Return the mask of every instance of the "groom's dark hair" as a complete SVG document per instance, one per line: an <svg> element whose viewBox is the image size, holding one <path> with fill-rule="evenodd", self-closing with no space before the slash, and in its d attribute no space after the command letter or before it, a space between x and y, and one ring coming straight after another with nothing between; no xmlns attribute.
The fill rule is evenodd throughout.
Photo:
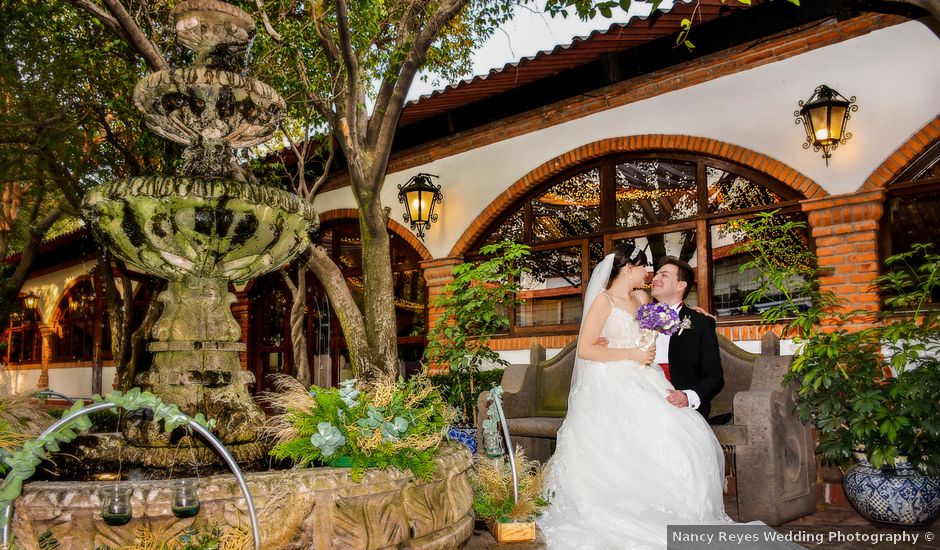
<svg viewBox="0 0 940 550"><path fill-rule="evenodd" d="M674 256L663 256L658 262L658 269L666 265L675 265L677 268L677 276L679 281L684 281L687 285L683 293L683 300L686 299L691 289L695 284L695 272L688 263Z"/></svg>

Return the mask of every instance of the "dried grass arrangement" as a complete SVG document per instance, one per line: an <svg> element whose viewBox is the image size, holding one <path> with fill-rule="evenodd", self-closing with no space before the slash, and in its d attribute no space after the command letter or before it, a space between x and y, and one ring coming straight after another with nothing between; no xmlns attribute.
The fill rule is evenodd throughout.
<svg viewBox="0 0 940 550"><path fill-rule="evenodd" d="M515 454L519 483L519 501L514 503L513 480L510 466L507 458L491 459L481 456L476 459L474 465L474 473L471 477L471 483L474 493L474 510L478 518L495 523L522 523L534 521L549 503L543 496L546 472L545 466L526 458L520 446L516 448Z"/></svg>
<svg viewBox="0 0 940 550"><path fill-rule="evenodd" d="M265 395L265 399L279 413L269 420L265 433L276 444L271 454L280 459L289 459L302 466L314 463L350 466L353 479L360 480L366 468L396 468L410 471L418 477L427 479L434 474L434 458L455 413L447 404L435 386L423 375L406 380L380 379L367 384L351 380L344 381L339 388L306 388L290 376L276 379L277 393Z"/></svg>
<svg viewBox="0 0 940 550"><path fill-rule="evenodd" d="M0 476L6 469L2 459L28 441L39 435L46 428L53 423L54 419L40 406L35 401L30 394L12 392L13 385L8 372L0 367Z"/></svg>

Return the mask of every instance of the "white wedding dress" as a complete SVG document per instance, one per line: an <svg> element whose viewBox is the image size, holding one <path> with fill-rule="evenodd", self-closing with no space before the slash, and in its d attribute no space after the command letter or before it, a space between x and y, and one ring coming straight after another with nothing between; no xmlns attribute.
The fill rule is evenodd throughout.
<svg viewBox="0 0 940 550"><path fill-rule="evenodd" d="M677 408L666 401L667 390L673 388L658 366L650 367L631 360L600 362L579 360L570 390L567 416L557 435L557 448L549 464L546 493L552 504L538 521L550 549L665 549L667 542L666 525L723 524L731 521L724 511L722 490L724 470L723 452L706 421L693 408ZM638 347L640 331L636 317L627 310L614 307L602 330L610 348Z"/></svg>

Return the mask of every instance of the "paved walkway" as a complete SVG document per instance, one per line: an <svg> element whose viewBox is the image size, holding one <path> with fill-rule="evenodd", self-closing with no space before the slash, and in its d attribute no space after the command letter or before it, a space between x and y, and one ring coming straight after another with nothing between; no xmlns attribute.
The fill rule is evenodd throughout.
<svg viewBox="0 0 940 550"><path fill-rule="evenodd" d="M839 506L828 506L811 515L784 525L792 529L802 540L798 543L809 549L842 550L858 550L862 549L883 550L917 550L940 549L940 543L937 539L940 534L940 521L936 522L927 530L907 532L908 542L897 542L885 541L873 543L872 539L878 536L902 536L901 531L873 526L857 514L853 509ZM536 543L519 543L508 545L499 545L483 524L478 522L473 535L463 547L463 550L541 550L546 548L540 533ZM737 517L736 504L733 498L726 495L726 510L733 519ZM913 534L918 536L916 543L912 542Z"/></svg>

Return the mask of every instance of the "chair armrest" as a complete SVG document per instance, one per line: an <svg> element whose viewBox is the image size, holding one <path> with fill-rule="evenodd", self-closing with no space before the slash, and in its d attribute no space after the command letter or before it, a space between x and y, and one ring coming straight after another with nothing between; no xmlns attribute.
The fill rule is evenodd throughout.
<svg viewBox="0 0 940 550"><path fill-rule="evenodd" d="M537 386L537 367L533 365L510 365L505 370L500 384L503 389L503 408L506 418L516 418L532 416L535 410ZM478 410L476 426L478 433L478 445L482 445L482 423L488 412L488 401L489 391L484 391L478 396L477 410Z"/></svg>

